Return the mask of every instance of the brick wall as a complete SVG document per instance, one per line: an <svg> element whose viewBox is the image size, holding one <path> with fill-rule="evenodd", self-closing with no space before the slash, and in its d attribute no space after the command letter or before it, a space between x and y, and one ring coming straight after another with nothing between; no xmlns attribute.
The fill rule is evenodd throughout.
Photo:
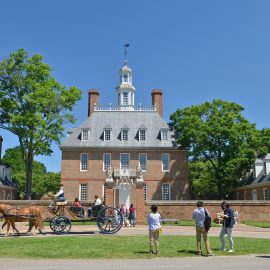
<svg viewBox="0 0 270 270"><path fill-rule="evenodd" d="M191 216L194 209L196 209L196 201L172 201L168 202L162 201L147 201L145 204L140 206L143 213L144 210L144 218L141 214L142 221L146 219L147 216L150 212L150 208L153 203L158 204L158 212L161 214L162 218L177 218L180 220L191 220ZM228 201L231 205L231 207L235 209L239 212L240 216L240 223L246 220L261 221L270 221L270 201ZM2 203L17 206L31 205L31 204L39 206L42 212L42 216L44 219L51 216L47 210L47 207L50 201L31 201L15 200L11 201L7 200L1 200L0 203ZM204 201L206 207L209 211L212 217L214 218L218 212L222 212L220 207L221 201ZM88 201L81 204L86 208L93 205L93 201ZM69 202L68 206L72 204ZM138 212L137 215L141 215Z"/></svg>
<svg viewBox="0 0 270 270"><path fill-rule="evenodd" d="M176 218L180 220L191 220L191 216L194 209L196 209L196 201L167 201L169 202L161 201L147 201L145 204L145 217L150 213L150 208L152 204L158 205L158 211L163 218ZM270 201L227 201L230 203L231 207L238 211L240 215L240 222L248 220L261 221L270 221ZM212 217L215 218L217 213L222 211L220 207L221 201L204 201L205 206L209 211Z"/></svg>

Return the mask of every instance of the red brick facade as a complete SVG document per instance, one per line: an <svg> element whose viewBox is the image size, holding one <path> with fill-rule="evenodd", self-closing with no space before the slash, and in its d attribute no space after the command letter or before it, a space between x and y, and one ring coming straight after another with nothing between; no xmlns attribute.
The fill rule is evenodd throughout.
<svg viewBox="0 0 270 270"><path fill-rule="evenodd" d="M147 153L147 171L143 172L143 176L147 192L146 196L147 200L162 200L162 183L170 183L170 200L178 200L189 199L189 186L188 169L187 152L185 151L174 150L166 151L115 151L106 151L102 152L96 151L62 151L62 170L61 179L65 187L65 197L70 200L79 195L79 188L80 184L87 184L87 200L92 200L97 193L103 199L103 185L105 184L106 176L105 171L103 171L103 153L111 153L111 164L112 168L119 167L119 163L120 153L130 153L130 167L134 168L138 167L138 161L139 153ZM170 154L170 172L162 172L162 164L161 157L164 152ZM89 158L87 171L80 171L80 153L87 153ZM135 201L137 196L135 191L136 185L134 184L131 191L131 202ZM116 198L115 203L117 206L117 190L113 190ZM106 197L108 197L108 191L107 189L106 193ZM144 192L143 187L142 187L140 192Z"/></svg>

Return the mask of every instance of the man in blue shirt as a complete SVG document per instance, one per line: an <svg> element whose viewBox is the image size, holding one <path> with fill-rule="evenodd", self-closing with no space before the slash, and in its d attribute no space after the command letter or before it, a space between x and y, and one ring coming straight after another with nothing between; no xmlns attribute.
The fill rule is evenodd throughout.
<svg viewBox="0 0 270 270"><path fill-rule="evenodd" d="M208 214L210 217L210 215L207 209L206 209L202 206L204 205L202 201L198 201L196 205L197 205L197 209L194 210L192 214L192 219L194 219L196 224L196 231L197 247L198 255L202 255L201 241L201 237L203 234L203 238L205 243L207 254L207 256L212 256L214 255L211 250L209 241L208 236L208 230L207 232L204 225L205 217L205 212L206 210Z"/></svg>
<svg viewBox="0 0 270 270"><path fill-rule="evenodd" d="M228 252L233 253L234 251L234 244L232 236L232 231L234 224L234 216L233 211L230 207L229 203L225 202L222 202L221 207L224 212L223 215L221 215L224 219L222 228L219 236L221 241L221 246L220 250L226 251L224 237L226 233L230 244L230 248L228 251Z"/></svg>

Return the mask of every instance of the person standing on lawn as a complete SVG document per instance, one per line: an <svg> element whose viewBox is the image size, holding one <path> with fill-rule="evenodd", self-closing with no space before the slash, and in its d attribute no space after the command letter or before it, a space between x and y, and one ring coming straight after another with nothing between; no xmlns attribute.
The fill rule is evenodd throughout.
<svg viewBox="0 0 270 270"><path fill-rule="evenodd" d="M161 226L160 223L161 217L159 213L157 212L158 206L156 205L152 205L151 208L151 213L149 214L147 219L149 227L149 232L150 250L150 254L153 254L153 245L155 241L156 255L160 254L159 253L159 231Z"/></svg>
<svg viewBox="0 0 270 270"><path fill-rule="evenodd" d="M229 241L230 247L231 248L227 251L230 253L233 253L234 251L234 244L232 236L232 232L234 224L234 216L233 211L230 207L229 203L225 202L222 202L221 207L224 212L224 213L220 216L224 218L223 225L219 236L221 241L221 246L220 250L225 251L226 251L225 242L224 237L226 233Z"/></svg>
<svg viewBox="0 0 270 270"><path fill-rule="evenodd" d="M207 256L212 256L214 255L211 250L209 241L208 236L208 232L205 228L205 221L206 211L209 217L210 215L208 211L208 210L203 207L204 205L205 204L201 201L198 201L196 205L197 205L197 209L194 210L192 214L192 219L196 220L195 221L196 227L196 233L197 249L197 253L198 255L202 255L201 239L202 235L205 243L207 254Z"/></svg>

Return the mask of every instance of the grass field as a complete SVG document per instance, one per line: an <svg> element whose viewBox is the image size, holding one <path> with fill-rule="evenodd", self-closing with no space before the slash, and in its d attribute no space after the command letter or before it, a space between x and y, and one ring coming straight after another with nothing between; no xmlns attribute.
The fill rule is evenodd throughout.
<svg viewBox="0 0 270 270"><path fill-rule="evenodd" d="M247 221L243 222L244 224L257 227L266 228L270 228L270 222L264 221Z"/></svg>
<svg viewBox="0 0 270 270"><path fill-rule="evenodd" d="M0 258L59 258L80 259L87 258L91 259L104 258L146 258L157 257L149 254L148 238L145 236L114 236L98 235L96 236L83 236L47 237L43 236L39 237L28 237L0 238L1 245L0 254ZM159 257L177 257L196 256L196 244L194 236L162 236L160 238L160 253ZM235 237L235 251L234 255L259 254L270 254L270 240L266 239L259 239L239 238ZM218 237L210 237L210 242L213 252L217 255L228 255L227 252L219 251L220 243Z"/></svg>

